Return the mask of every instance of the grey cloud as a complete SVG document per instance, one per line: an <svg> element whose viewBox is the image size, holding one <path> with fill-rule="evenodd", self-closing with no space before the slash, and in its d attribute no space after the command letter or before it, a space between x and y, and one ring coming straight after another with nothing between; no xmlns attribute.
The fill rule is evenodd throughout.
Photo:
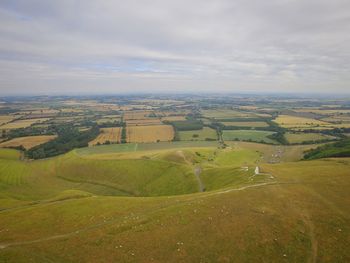
<svg viewBox="0 0 350 263"><path fill-rule="evenodd" d="M2 0L0 4L0 94L14 93L67 92L73 91L96 92L157 91L163 92L186 91L230 91L234 92L255 91L283 91L349 92L350 48L350 2L341 0L326 1L280 0L244 0L183 1L158 0L100 1L95 0L77 1Z"/></svg>

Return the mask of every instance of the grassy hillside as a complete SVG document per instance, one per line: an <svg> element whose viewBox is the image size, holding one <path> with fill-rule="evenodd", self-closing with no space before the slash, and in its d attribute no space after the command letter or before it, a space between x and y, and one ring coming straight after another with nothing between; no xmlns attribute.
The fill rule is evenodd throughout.
<svg viewBox="0 0 350 263"><path fill-rule="evenodd" d="M274 175L275 180L265 184L255 183L249 188L236 187L204 193L180 196L149 198L94 196L81 195L74 198L31 205L24 205L15 209L0 212L0 223L3 231L0 237L0 260L6 262L112 262L116 260L122 262L297 262L346 262L350 260L347 250L350 241L349 212L350 198L348 190L350 186L349 159L329 160L271 165L263 165L263 170ZM12 220L16 217L22 220Z"/></svg>
<svg viewBox="0 0 350 263"><path fill-rule="evenodd" d="M97 160L80 158L72 152L62 157L53 159L27 163L16 160L0 160L0 196L10 196L14 198L24 199L28 198L33 200L43 198L48 198L64 190L71 189L76 189L93 193L99 195L117 195L140 196L168 195L189 193L197 191L197 184L191 169L185 165L158 160Z"/></svg>
<svg viewBox="0 0 350 263"><path fill-rule="evenodd" d="M341 141L331 144L324 145L322 146L307 152L305 155L305 159L314 159L330 157L350 157L350 139L346 139Z"/></svg>
<svg viewBox="0 0 350 263"><path fill-rule="evenodd" d="M20 161L17 151L0 149L0 262L227 262L346 262L350 260L347 249L350 243L349 207L350 203L350 159L330 159L295 162L282 161L297 161L302 150L301 146L283 146L233 142L225 149L203 145L177 144L174 149L167 144L142 145L141 149L134 145L118 145L84 148L55 158L37 161ZM268 164L270 156L282 153L278 164ZM204 185L206 192L199 192L199 180ZM257 164L260 168L259 175L254 172Z"/></svg>

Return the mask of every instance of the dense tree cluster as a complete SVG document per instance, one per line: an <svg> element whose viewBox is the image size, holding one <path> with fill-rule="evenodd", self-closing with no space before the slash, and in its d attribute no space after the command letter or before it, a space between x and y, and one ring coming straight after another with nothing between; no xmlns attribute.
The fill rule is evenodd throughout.
<svg viewBox="0 0 350 263"><path fill-rule="evenodd" d="M59 136L55 139L44 144L35 147L31 149L26 152L26 156L33 159L40 159L54 156L65 153L75 148L85 147L88 146L88 142L92 140L98 136L99 132L99 129L96 125L88 130L80 132L77 128L69 125L65 125L57 128L57 134Z"/></svg>

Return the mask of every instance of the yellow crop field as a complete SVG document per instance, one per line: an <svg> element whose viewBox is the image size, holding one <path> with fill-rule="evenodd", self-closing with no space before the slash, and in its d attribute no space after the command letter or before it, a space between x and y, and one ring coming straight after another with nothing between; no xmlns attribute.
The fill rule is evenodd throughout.
<svg viewBox="0 0 350 263"><path fill-rule="evenodd" d="M350 115L333 115L335 116L325 117L327 118L322 118L322 121L324 121L332 123L350 123Z"/></svg>
<svg viewBox="0 0 350 263"><path fill-rule="evenodd" d="M167 117L162 117L161 120L164 121L181 121L186 120L185 116L165 116Z"/></svg>
<svg viewBox="0 0 350 263"><path fill-rule="evenodd" d="M176 110L163 111L159 110L160 111L155 111L155 114L158 116L170 116L168 117L175 116L184 116L190 113L191 111L187 109L184 109L180 108Z"/></svg>
<svg viewBox="0 0 350 263"><path fill-rule="evenodd" d="M152 118L154 119L149 119L133 120L127 120L126 122L127 126L131 126L154 125L160 125L161 123L160 119Z"/></svg>
<svg viewBox="0 0 350 263"><path fill-rule="evenodd" d="M316 141L330 139L334 139L334 137L327 135L326 135L319 133L287 133L286 132L285 137L289 143L301 143L307 141Z"/></svg>
<svg viewBox="0 0 350 263"><path fill-rule="evenodd" d="M201 112L203 116L207 118L221 119L238 118L253 117L257 116L253 113L250 113L236 110L226 109L215 109L213 110L202 110Z"/></svg>
<svg viewBox="0 0 350 263"><path fill-rule="evenodd" d="M350 110L348 109L331 109L307 108L302 108L300 109L294 109L294 111L299 112L307 112L324 115L342 114L349 114L350 112Z"/></svg>
<svg viewBox="0 0 350 263"><path fill-rule="evenodd" d="M13 120L15 117L10 115L0 115L0 125L1 125Z"/></svg>
<svg viewBox="0 0 350 263"><path fill-rule="evenodd" d="M44 114L55 114L59 113L59 110L52 109L46 108L41 108L43 109L38 109L22 111L21 113L24 114L43 115Z"/></svg>
<svg viewBox="0 0 350 263"><path fill-rule="evenodd" d="M25 149L29 149L36 146L47 142L56 138L58 136L54 135L41 135L39 136L30 136L14 138L14 139L0 143L0 147L17 147L22 145Z"/></svg>
<svg viewBox="0 0 350 263"><path fill-rule="evenodd" d="M169 141L173 139L174 135L174 131L172 126L170 125L151 125L147 126L133 126L127 127L127 141L130 142L135 142L139 143L146 142Z"/></svg>
<svg viewBox="0 0 350 263"><path fill-rule="evenodd" d="M121 127L111 127L109 128L102 128L100 129L100 133L97 138L96 137L93 141L89 142L89 146L92 146L98 144L98 143L103 144L107 141L109 141L112 143L120 142L121 136Z"/></svg>
<svg viewBox="0 0 350 263"><path fill-rule="evenodd" d="M46 121L50 119L51 118L38 118L36 119L30 119L20 120L5 124L6 125L1 126L2 129L12 129L23 128L28 127L35 123L41 123Z"/></svg>
<svg viewBox="0 0 350 263"><path fill-rule="evenodd" d="M329 125L329 123L322 121L314 119L309 118L299 117L287 115L280 115L273 121L275 122L281 126L287 128L298 128L316 126L325 126Z"/></svg>
<svg viewBox="0 0 350 263"><path fill-rule="evenodd" d="M150 118L147 116L153 112L151 111L128 111L124 113L124 120L135 120L146 119Z"/></svg>
<svg viewBox="0 0 350 263"><path fill-rule="evenodd" d="M247 127L268 127L269 125L265 122L260 122L256 121L258 122L221 122L221 123L226 126L230 126Z"/></svg>
<svg viewBox="0 0 350 263"><path fill-rule="evenodd" d="M64 108L60 110L64 113L80 113L84 112L83 110L74 108Z"/></svg>

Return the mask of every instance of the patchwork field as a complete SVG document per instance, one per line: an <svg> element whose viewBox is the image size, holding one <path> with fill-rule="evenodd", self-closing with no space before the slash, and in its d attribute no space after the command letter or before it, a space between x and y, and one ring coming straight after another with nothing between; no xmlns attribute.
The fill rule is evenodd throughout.
<svg viewBox="0 0 350 263"><path fill-rule="evenodd" d="M309 112L323 115L327 115L344 114L350 114L350 109L343 109L341 108L337 109L333 109L321 108L323 109L317 108L298 108L300 109L296 109L293 111L300 112Z"/></svg>
<svg viewBox="0 0 350 263"><path fill-rule="evenodd" d="M22 151L6 148L0 148L0 262L15 263L40 262L146 262L201 262L205 263L218 262L350 262L349 248L350 242L350 157L350 141L343 138L350 131L333 127L350 126L348 109L350 104L344 99L320 99L235 95L168 95L164 94L129 96L62 96L26 98L3 98L0 103L1 115L27 119L7 123L24 129L5 129L1 132L0 147L22 145L28 148L54 138L50 136L32 136L36 134L59 134L54 143L38 146L31 150ZM37 116L46 114L48 122L39 124ZM270 123L269 119L282 113L275 121L286 130ZM306 129L330 129L313 133L297 131ZM322 142L318 140L338 138L336 142ZM117 125L105 123L116 121L124 121ZM338 107L345 112L333 112ZM291 145L285 144L283 134Z"/></svg>
<svg viewBox="0 0 350 263"><path fill-rule="evenodd" d="M125 112L124 113L124 120L138 120L151 118L148 116L154 112L152 111L127 111Z"/></svg>
<svg viewBox="0 0 350 263"><path fill-rule="evenodd" d="M165 141L169 141L173 140L174 135L174 131L172 126L170 125L151 125L147 126L128 126L127 129L127 141L130 142L144 143L149 142Z"/></svg>
<svg viewBox="0 0 350 263"><path fill-rule="evenodd" d="M295 162L300 160L304 157L304 152L313 149L317 148L320 144L296 145L277 145L265 144L250 142L240 142L226 141L225 143L231 147L235 149L244 149L249 150L256 151L260 153L260 158L257 163L270 163L291 162Z"/></svg>
<svg viewBox="0 0 350 263"><path fill-rule="evenodd" d="M99 124L111 122L113 123L114 122L119 122L121 120L121 116L105 116L102 118L96 120L97 124Z"/></svg>
<svg viewBox="0 0 350 263"><path fill-rule="evenodd" d="M217 140L217 135L216 130L213 129L208 127L202 127L204 128L200 130L188 131L180 131L179 133L178 131L180 140L185 141L198 141L203 140L201 141L208 140Z"/></svg>
<svg viewBox="0 0 350 263"><path fill-rule="evenodd" d="M58 136L54 135L42 135L40 136L30 136L14 138L14 139L4 142L0 143L0 147L15 147L20 146L22 145L25 149L29 149L33 147L47 142L56 138Z"/></svg>
<svg viewBox="0 0 350 263"><path fill-rule="evenodd" d="M237 140L242 140L246 141L249 140L258 142L263 141L269 143L276 143L276 142L266 137L273 134L274 132L267 131L249 130L224 130L223 133L223 139L228 141Z"/></svg>
<svg viewBox="0 0 350 263"><path fill-rule="evenodd" d="M203 116L207 118L220 119L227 119L234 118L251 117L255 117L256 115L249 113L241 111L225 109L219 109L215 110L202 110L201 112Z"/></svg>
<svg viewBox="0 0 350 263"><path fill-rule="evenodd" d="M186 120L185 116L165 116L167 117L163 117L162 116L161 121L182 121Z"/></svg>
<svg viewBox="0 0 350 263"><path fill-rule="evenodd" d="M127 120L125 121L127 125L128 126L149 125L159 125L163 123L159 120L161 119L153 118L152 119L148 119L134 120Z"/></svg>
<svg viewBox="0 0 350 263"><path fill-rule="evenodd" d="M28 127L35 123L41 123L50 120L50 118L40 118L36 119L31 119L19 120L5 124L0 127L3 129L15 129Z"/></svg>
<svg viewBox="0 0 350 263"><path fill-rule="evenodd" d="M243 127L253 127L251 128L258 127L268 127L269 125L265 122L252 122L249 121L245 122L222 122L220 123L226 126L230 126Z"/></svg>
<svg viewBox="0 0 350 263"><path fill-rule="evenodd" d="M116 143L120 142L121 138L121 127L112 127L108 128L100 128L100 133L97 138L96 137L93 141L89 142L89 146L93 146L99 144L103 144L107 142L108 141L111 143Z"/></svg>
<svg viewBox="0 0 350 263"><path fill-rule="evenodd" d="M80 156L101 156L107 154L117 154L125 152L136 152L153 151L174 149L201 148L216 148L220 145L215 141L169 141L171 142L147 143L130 143L122 144L104 145L97 147L89 147L76 149L75 152Z"/></svg>
<svg viewBox="0 0 350 263"><path fill-rule="evenodd" d="M328 140L334 139L334 137L326 135L319 133L286 133L285 136L286 140L290 143L300 143L309 141L313 141Z"/></svg>
<svg viewBox="0 0 350 263"><path fill-rule="evenodd" d="M333 123L350 123L350 115L336 115L334 116L322 118L322 121Z"/></svg>
<svg viewBox="0 0 350 263"><path fill-rule="evenodd" d="M329 123L323 121L319 121L319 120L301 117L292 116L288 115L279 115L274 121L279 125L282 127L289 128L305 128L319 126L329 125Z"/></svg>
<svg viewBox="0 0 350 263"><path fill-rule="evenodd" d="M15 116L9 115L0 115L0 125L2 125L8 122L13 120L14 118L15 120Z"/></svg>

